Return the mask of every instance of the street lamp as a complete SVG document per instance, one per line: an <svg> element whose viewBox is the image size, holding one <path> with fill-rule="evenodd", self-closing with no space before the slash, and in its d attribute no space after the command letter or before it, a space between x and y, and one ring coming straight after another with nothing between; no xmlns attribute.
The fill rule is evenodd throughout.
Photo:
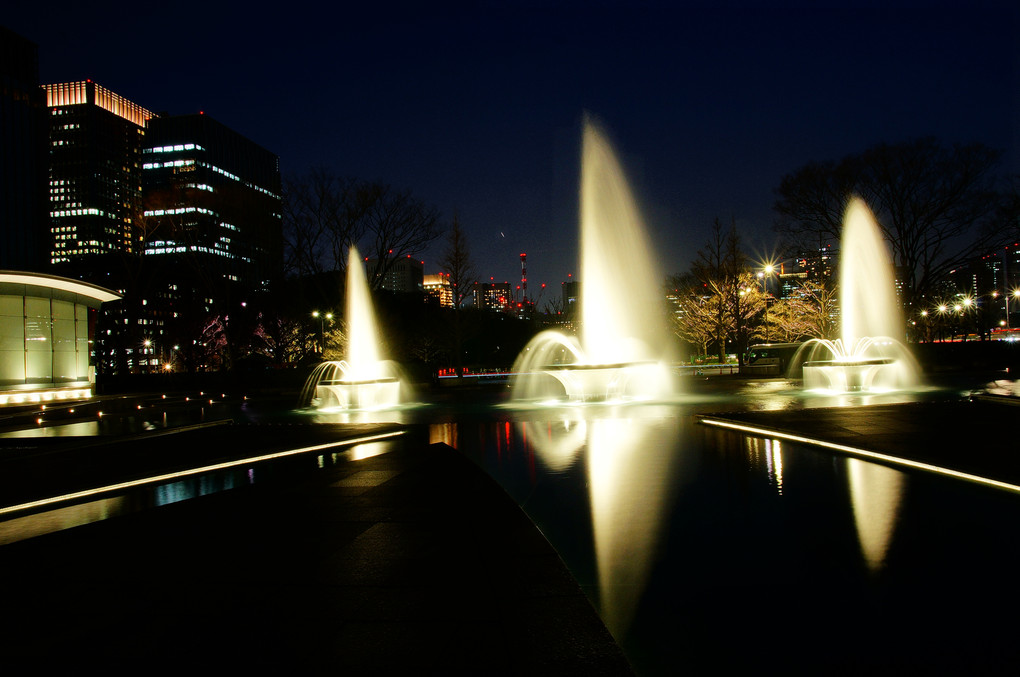
<svg viewBox="0 0 1020 677"><path fill-rule="evenodd" d="M324 324L326 318L332 320L333 315L330 313L320 314L317 310L312 312L312 317L320 319L320 354L324 354Z"/></svg>
<svg viewBox="0 0 1020 677"><path fill-rule="evenodd" d="M1020 299L1020 289L1014 289L1011 294L1005 296L1006 323L1005 326L1008 332L1010 328L1009 309L1009 299L1011 295L1015 299Z"/></svg>
<svg viewBox="0 0 1020 677"><path fill-rule="evenodd" d="M937 334L940 341L945 341L945 331L946 319L945 317L948 312L948 305L945 303L941 303L937 306L938 320Z"/></svg>
<svg viewBox="0 0 1020 677"><path fill-rule="evenodd" d="M765 307L764 313L765 327L765 342L768 343L769 339L768 305L769 296L767 288L767 277L773 273L775 267L771 264L767 264L762 271L758 272L757 276L762 283L762 287Z"/></svg>
<svg viewBox="0 0 1020 677"><path fill-rule="evenodd" d="M151 350L152 342L150 338L145 338L142 342L143 347L141 351L142 357L140 363L144 368L145 373L149 373L151 369L150 357L149 356L153 351Z"/></svg>

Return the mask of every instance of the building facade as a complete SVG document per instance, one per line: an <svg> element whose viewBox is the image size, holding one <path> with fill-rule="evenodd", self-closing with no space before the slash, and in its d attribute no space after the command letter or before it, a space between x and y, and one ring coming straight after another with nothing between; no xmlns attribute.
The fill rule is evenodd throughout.
<svg viewBox="0 0 1020 677"><path fill-rule="evenodd" d="M454 301L453 289L449 278L449 274L440 273L432 275L424 275L423 280L423 286L425 293L427 299L432 299L437 304L442 307L454 307Z"/></svg>
<svg viewBox="0 0 1020 677"><path fill-rule="evenodd" d="M393 260L389 268L383 271L385 262L374 258L365 258L366 276L374 288L387 290L392 292L421 294L424 290L424 262L413 258L409 255L405 257Z"/></svg>
<svg viewBox="0 0 1020 677"><path fill-rule="evenodd" d="M136 252L140 240L139 221L142 203L141 153L146 127L154 114L137 104L91 81L85 81L44 85L49 119L49 166L50 262L71 275L91 277L93 257Z"/></svg>
<svg viewBox="0 0 1020 677"><path fill-rule="evenodd" d="M514 296L514 291L510 282L497 283L492 282L488 283L475 283L473 290L473 302L475 308L500 312L510 312L515 309Z"/></svg>
<svg viewBox="0 0 1020 677"><path fill-rule="evenodd" d="M142 154L143 185L145 205L143 216L143 254L146 260L164 260L189 268L213 289L234 283L247 290L266 291L282 272L282 226L281 181L278 157L274 154L204 114L159 117L150 124Z"/></svg>

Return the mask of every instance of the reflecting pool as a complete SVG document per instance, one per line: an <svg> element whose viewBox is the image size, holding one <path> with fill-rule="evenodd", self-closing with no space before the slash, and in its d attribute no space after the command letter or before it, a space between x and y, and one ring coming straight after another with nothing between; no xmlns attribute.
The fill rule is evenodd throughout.
<svg viewBox="0 0 1020 677"><path fill-rule="evenodd" d="M1019 597L1012 580L1020 564L1020 545L1012 535L1020 515L1020 495L922 472L908 472L790 442L699 425L693 415L705 405L572 407L504 411L499 417L432 424L431 439L452 444L494 476L531 517L564 559L641 675L750 673L815 674L881 674L906 668L917 674L1014 671L1018 652L1009 613Z"/></svg>

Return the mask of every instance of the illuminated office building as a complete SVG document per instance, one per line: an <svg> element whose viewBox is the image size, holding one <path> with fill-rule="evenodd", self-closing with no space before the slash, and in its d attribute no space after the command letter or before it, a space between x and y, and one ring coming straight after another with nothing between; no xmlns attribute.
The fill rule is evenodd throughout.
<svg viewBox="0 0 1020 677"><path fill-rule="evenodd" d="M141 152L146 126L155 114L90 80L44 85L49 119L49 164L50 262L73 274L81 267L94 268L89 264L96 256L136 252L139 240L139 217L142 201Z"/></svg>
<svg viewBox="0 0 1020 677"><path fill-rule="evenodd" d="M473 302L475 308L505 312L510 311L514 305L513 290L509 282L497 283L491 282L489 283L475 283L473 290Z"/></svg>
<svg viewBox="0 0 1020 677"><path fill-rule="evenodd" d="M204 114L159 117L150 124L142 154L143 186L145 194L144 224L145 238L143 253L146 260L171 261L203 279L211 296L225 284L235 283L248 292L266 291L282 270L282 234L281 181L277 156Z"/></svg>
<svg viewBox="0 0 1020 677"><path fill-rule="evenodd" d="M449 278L449 274L440 273L432 275L424 275L423 280L423 287L427 298L432 299L441 307L454 307L454 302L453 289Z"/></svg>
<svg viewBox="0 0 1020 677"><path fill-rule="evenodd" d="M365 259L366 275L370 281L375 280L373 287L393 292L422 294L423 290L424 272L423 274L424 262L407 255L406 257L393 260L389 263L389 267L384 272L380 271L387 263L374 258Z"/></svg>
<svg viewBox="0 0 1020 677"><path fill-rule="evenodd" d="M206 115L162 116L150 120L140 152L141 182L143 199L134 269L126 283L130 290L121 303L107 310L110 330L100 333L106 368L113 373L141 373L163 370L211 370L223 367L221 350L230 321L236 328L260 310L253 300L268 289L282 268L282 228L279 163L278 157Z"/></svg>
<svg viewBox="0 0 1020 677"><path fill-rule="evenodd" d="M48 259L46 176L47 172L47 122L44 91L40 88L38 69L38 46L0 25L0 269L41 271Z"/></svg>

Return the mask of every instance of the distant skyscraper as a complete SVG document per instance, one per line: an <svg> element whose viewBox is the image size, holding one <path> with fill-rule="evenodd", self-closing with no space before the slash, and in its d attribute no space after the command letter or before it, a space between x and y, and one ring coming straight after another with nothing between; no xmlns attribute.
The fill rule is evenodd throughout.
<svg viewBox="0 0 1020 677"><path fill-rule="evenodd" d="M501 283L475 283L473 291L473 302L475 308L505 312L511 310L514 306L513 288L509 282Z"/></svg>
<svg viewBox="0 0 1020 677"><path fill-rule="evenodd" d="M375 275L380 278L373 286L377 288L395 292L410 293L423 293L424 268L423 262L408 255L404 258L395 260L388 270L384 273ZM371 282L373 273L378 267L377 259L369 258L365 260L366 272Z"/></svg>
<svg viewBox="0 0 1020 677"><path fill-rule="evenodd" d="M453 307L454 303L452 286L448 274L439 273L432 275L424 275L423 280L423 287L427 297L435 299L438 304L443 307Z"/></svg>
<svg viewBox="0 0 1020 677"><path fill-rule="evenodd" d="M40 88L38 69L38 46L5 28L0 27L0 269L42 272L47 262L48 237L46 233L48 208L46 189L47 164L46 141L48 132L44 92Z"/></svg>
<svg viewBox="0 0 1020 677"><path fill-rule="evenodd" d="M138 225L142 201L141 152L146 125L155 114L89 80L85 81L45 85L46 103L49 113L49 191L51 244L50 259L52 264L62 264L72 274L80 267L90 267L90 260L100 255L136 252L139 239Z"/></svg>
<svg viewBox="0 0 1020 677"><path fill-rule="evenodd" d="M577 281L572 279L561 283L563 312L568 313L576 311L579 294L579 286Z"/></svg>
<svg viewBox="0 0 1020 677"><path fill-rule="evenodd" d="M794 272L798 270L806 272L808 280L822 280L834 277L837 273L837 266L839 258L839 252L830 246L826 246L815 251L803 253L797 257L789 269L783 272Z"/></svg>

